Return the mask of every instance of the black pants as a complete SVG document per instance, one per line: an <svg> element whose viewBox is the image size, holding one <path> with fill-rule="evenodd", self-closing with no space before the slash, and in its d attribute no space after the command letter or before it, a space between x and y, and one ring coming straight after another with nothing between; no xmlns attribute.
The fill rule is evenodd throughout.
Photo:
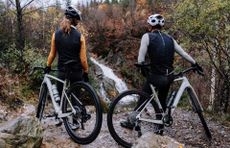
<svg viewBox="0 0 230 148"><path fill-rule="evenodd" d="M171 85L167 85L163 87L159 87L155 86L155 90L157 91L159 100L161 104L164 111L166 110L166 101L170 86ZM149 85L149 82L146 81L142 90L150 95L152 94L152 91Z"/></svg>
<svg viewBox="0 0 230 148"><path fill-rule="evenodd" d="M70 84L70 85L74 83L75 82L84 80L83 79L83 72L82 70L78 70L78 71L71 72L69 76ZM63 85L63 83L59 82L57 82L57 89L59 93L60 97L62 95ZM58 71L58 78L62 80L64 80L66 76L66 73L62 71Z"/></svg>
<svg viewBox="0 0 230 148"><path fill-rule="evenodd" d="M142 91L145 92L150 95L152 94L152 91L149 84L152 84L155 88L155 89L158 93L158 97L162 106L163 110L165 111L167 106L166 102L170 86L171 82L172 84L173 78L170 76L161 75L155 74L150 74L147 79L143 86ZM142 104L145 100L141 99L138 102L138 104L136 108Z"/></svg>

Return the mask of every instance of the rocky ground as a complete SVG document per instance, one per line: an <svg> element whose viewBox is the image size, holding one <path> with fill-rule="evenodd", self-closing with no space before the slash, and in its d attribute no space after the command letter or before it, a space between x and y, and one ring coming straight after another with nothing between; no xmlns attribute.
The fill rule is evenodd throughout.
<svg viewBox="0 0 230 148"><path fill-rule="evenodd" d="M185 144L186 147L191 148L230 148L230 127L225 126L213 120L207 119L207 122L211 130L213 138L211 142L206 139L203 131L202 126L197 115L190 111L183 110L181 109L177 109L174 115L174 122L172 126L167 128L164 134L175 139L180 142ZM55 127L53 118L46 119L43 123L45 130L43 143L42 148L79 148L77 147L84 148L98 148L119 147L115 141L113 140L108 131L106 121L106 113L103 116L103 125L100 133L96 140L90 144L86 145L79 145L73 142L69 137L65 130L63 125L59 127ZM33 107L29 106L30 107L23 108L14 112L10 112L3 109L7 109L2 106L0 111L1 113L1 121L6 120L13 118L22 114L26 114L26 112L34 111Z"/></svg>

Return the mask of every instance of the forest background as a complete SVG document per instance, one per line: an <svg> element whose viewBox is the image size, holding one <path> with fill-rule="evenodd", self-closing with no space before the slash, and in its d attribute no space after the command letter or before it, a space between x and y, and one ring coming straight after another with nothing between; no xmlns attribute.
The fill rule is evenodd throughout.
<svg viewBox="0 0 230 148"><path fill-rule="evenodd" d="M165 17L166 23L164 31L174 37L187 52L198 61L205 71L205 76L203 77L194 74L189 77L199 96L202 104L207 111L214 116L220 117L225 121L230 121L230 34L230 1L228 0L109 0L101 1L92 0L83 5L80 3L75 4L77 8L81 10L83 19L79 29L87 39L87 47L89 55L92 55L102 59L113 68L116 73L131 87L140 88L144 79L134 65L137 59L141 36L146 32L146 20L148 16L154 13L160 13ZM45 66L50 48L51 36L54 31L59 27L59 24L63 17L64 11L63 6L59 0L55 0L54 4L45 6L44 3L33 0L27 0L23 1L17 0L0 0L0 101L9 105L13 108L24 102L31 102L36 104L40 79L37 78L42 75L28 76L33 66ZM178 56L176 57L175 68L180 69L190 65ZM71 0L66 0L65 5L72 4Z"/></svg>

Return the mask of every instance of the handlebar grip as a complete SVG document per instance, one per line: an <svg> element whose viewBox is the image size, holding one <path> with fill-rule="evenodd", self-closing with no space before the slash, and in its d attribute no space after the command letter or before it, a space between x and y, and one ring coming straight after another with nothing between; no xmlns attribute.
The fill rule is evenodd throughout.
<svg viewBox="0 0 230 148"><path fill-rule="evenodd" d="M146 67L150 66L150 63L147 63L144 62L140 63L135 63L134 65L139 68Z"/></svg>
<svg viewBox="0 0 230 148"><path fill-rule="evenodd" d="M197 73L202 76L204 76L205 75L203 71L201 71L197 70Z"/></svg>

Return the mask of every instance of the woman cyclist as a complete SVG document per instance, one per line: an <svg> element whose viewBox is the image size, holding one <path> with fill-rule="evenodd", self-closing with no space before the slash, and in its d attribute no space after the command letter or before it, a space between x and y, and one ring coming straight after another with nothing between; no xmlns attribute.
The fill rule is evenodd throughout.
<svg viewBox="0 0 230 148"><path fill-rule="evenodd" d="M51 43L51 49L49 54L47 63L46 72L47 74L51 70L51 66L56 56L57 53L58 57L58 61L57 65L58 71L58 78L64 80L66 74L65 63L68 61L75 60L74 64L71 64L71 73L69 79L71 84L72 83L83 80L87 82L88 82L88 66L86 52L86 45L84 36L78 31L76 27L81 19L81 12L73 7L69 5L65 11L65 16L60 24L60 28L53 33ZM63 87L63 83L57 82L57 88L60 96L61 96ZM61 125L61 120L57 120L56 126L57 125ZM72 102L73 106L75 104L73 100Z"/></svg>
<svg viewBox="0 0 230 148"><path fill-rule="evenodd" d="M63 79L65 79L65 75L66 71L65 68L64 63L71 60L75 60L76 62L71 68L70 82L72 83L74 82L83 80L88 81L88 66L86 52L86 45L84 36L78 31L76 27L81 19L81 12L70 5L65 11L65 16L60 24L60 28L53 33L51 43L51 49L49 54L47 63L46 72L49 72L51 68L51 65L56 56L57 53L58 55L58 65L57 63L58 71L58 78ZM57 83L57 87L59 92L59 94L61 94L62 88L62 83Z"/></svg>

